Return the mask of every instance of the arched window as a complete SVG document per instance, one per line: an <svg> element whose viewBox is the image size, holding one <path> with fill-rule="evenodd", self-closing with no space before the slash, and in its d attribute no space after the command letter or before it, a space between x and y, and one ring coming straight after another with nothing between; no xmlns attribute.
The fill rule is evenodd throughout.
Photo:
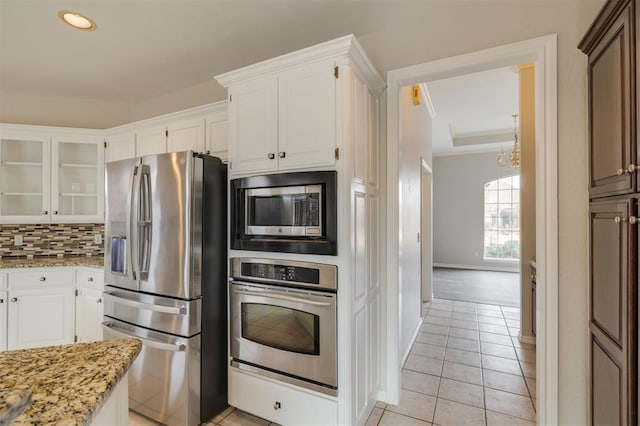
<svg viewBox="0 0 640 426"><path fill-rule="evenodd" d="M486 183L484 187L484 260L520 260L520 184L519 175L502 178Z"/></svg>

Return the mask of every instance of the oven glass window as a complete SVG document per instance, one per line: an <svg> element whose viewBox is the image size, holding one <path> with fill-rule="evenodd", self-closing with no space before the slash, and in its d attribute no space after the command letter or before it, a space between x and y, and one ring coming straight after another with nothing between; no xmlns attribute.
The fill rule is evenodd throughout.
<svg viewBox="0 0 640 426"><path fill-rule="evenodd" d="M274 305L251 303L241 303L241 322L242 337L260 344L279 349L302 354L319 355L319 316L302 311Z"/></svg>
<svg viewBox="0 0 640 426"><path fill-rule="evenodd" d="M319 200L320 194L316 193L310 194L302 193L300 194L283 194L275 196L253 196L249 197L248 226L320 226L319 207Z"/></svg>

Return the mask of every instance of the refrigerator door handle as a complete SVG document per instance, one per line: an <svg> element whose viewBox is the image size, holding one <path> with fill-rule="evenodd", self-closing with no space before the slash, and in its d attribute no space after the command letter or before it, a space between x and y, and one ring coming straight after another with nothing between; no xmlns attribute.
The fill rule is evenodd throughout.
<svg viewBox="0 0 640 426"><path fill-rule="evenodd" d="M166 351L175 352L183 352L186 350L186 346L183 344L167 343L152 339L140 336L134 333L119 328L109 322L105 322L102 324L102 328L110 330L113 334L119 335L125 338L132 338L139 339L143 345L154 348Z"/></svg>
<svg viewBox="0 0 640 426"><path fill-rule="evenodd" d="M157 304L151 304L128 299L120 297L116 292L106 291L103 293L112 297L118 300L114 300L114 302L119 304L141 309L150 310L156 312L171 314L176 315L185 315L187 311L184 306L168 306Z"/></svg>
<svg viewBox="0 0 640 426"><path fill-rule="evenodd" d="M151 253L152 227L152 213L151 209L152 203L152 192L151 184L150 169L148 165L144 165L141 167L140 194L140 215L138 223L138 227L142 244L140 248L140 270L141 278L146 280L148 276Z"/></svg>
<svg viewBox="0 0 640 426"><path fill-rule="evenodd" d="M131 237L131 248L130 252L133 274L133 279L137 281L140 279L140 269L139 242L140 235L139 230L140 204L140 191L142 170L141 166L135 166L133 174L133 179L131 195L131 207L130 212L129 230Z"/></svg>

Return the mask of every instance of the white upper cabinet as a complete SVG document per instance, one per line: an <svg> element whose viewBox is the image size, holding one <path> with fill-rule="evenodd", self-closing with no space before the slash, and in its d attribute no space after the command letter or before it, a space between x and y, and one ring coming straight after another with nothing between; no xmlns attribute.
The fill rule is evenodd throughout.
<svg viewBox="0 0 640 426"><path fill-rule="evenodd" d="M233 173L264 172L277 170L277 153L278 149L277 134L277 88L278 82L276 77L267 77L234 86L229 89L230 100L228 121L229 131L229 159Z"/></svg>
<svg viewBox="0 0 640 426"><path fill-rule="evenodd" d="M65 129L64 133L54 128L40 128L28 126L1 126L0 131L0 223L21 223L102 222L104 209L104 139L100 133L83 130Z"/></svg>
<svg viewBox="0 0 640 426"><path fill-rule="evenodd" d="M136 156L138 157L163 153L167 152L167 130L166 126L161 126L157 125L141 129L136 132Z"/></svg>
<svg viewBox="0 0 640 426"><path fill-rule="evenodd" d="M54 136L52 142L52 184L51 209L52 221L61 221L68 222L77 220L104 221L104 139L98 136L90 137L78 135L66 135L62 136Z"/></svg>
<svg viewBox="0 0 640 426"><path fill-rule="evenodd" d="M205 120L206 148L206 152L213 156L220 158L224 162L228 162L228 132L227 111L225 106L225 108L207 115Z"/></svg>
<svg viewBox="0 0 640 426"><path fill-rule="evenodd" d="M173 152L186 151L191 150L197 152L205 152L205 121L203 116L193 118L173 121L167 124L167 152Z"/></svg>
<svg viewBox="0 0 640 426"><path fill-rule="evenodd" d="M278 158L278 166L280 170L303 168L309 166L330 166L335 164L336 110L336 80L333 61L307 65L281 74L278 79L279 131Z"/></svg>
<svg viewBox="0 0 640 426"><path fill-rule="evenodd" d="M130 132L125 132L107 135L107 150L106 161L108 162L131 158L135 158L135 151L136 147L135 142L135 132L129 131Z"/></svg>
<svg viewBox="0 0 640 426"><path fill-rule="evenodd" d="M281 72L263 77L248 78L236 83L228 83L229 95L229 160L231 164L230 172L234 174L257 173L335 165L336 131L336 71L332 59L290 67ZM227 82L227 75L217 77L224 86Z"/></svg>

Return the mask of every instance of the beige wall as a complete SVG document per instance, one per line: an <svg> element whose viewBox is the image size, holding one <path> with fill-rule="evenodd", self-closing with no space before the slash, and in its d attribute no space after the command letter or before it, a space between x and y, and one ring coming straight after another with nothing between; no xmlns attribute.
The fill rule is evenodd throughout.
<svg viewBox="0 0 640 426"><path fill-rule="evenodd" d="M519 114L521 157L520 178L520 204L521 252L520 274L521 286L521 335L532 337L532 316L531 307L532 298L529 260L535 259L536 251L535 172L535 69L533 64L519 66L520 85Z"/></svg>
<svg viewBox="0 0 640 426"><path fill-rule="evenodd" d="M416 237L421 230L421 188L422 170L421 159L424 158L427 164L431 165L431 119L424 101L417 105L413 103L411 86L402 88L400 99L401 132L400 136L402 149L399 155L399 175L402 233L399 249L401 330L399 354L402 357L407 350L414 332L420 321L421 317L421 244Z"/></svg>
<svg viewBox="0 0 640 426"><path fill-rule="evenodd" d="M438 3L429 16L409 18L395 26L358 37L379 70L389 70L553 33L558 35L558 164L559 185L558 189L559 217L559 285L557 290L559 299L559 425L588 425L587 363L588 359L587 300L588 253L587 236L588 232L586 74L586 58L576 48L578 42L605 1L511 1L447 2Z"/></svg>

